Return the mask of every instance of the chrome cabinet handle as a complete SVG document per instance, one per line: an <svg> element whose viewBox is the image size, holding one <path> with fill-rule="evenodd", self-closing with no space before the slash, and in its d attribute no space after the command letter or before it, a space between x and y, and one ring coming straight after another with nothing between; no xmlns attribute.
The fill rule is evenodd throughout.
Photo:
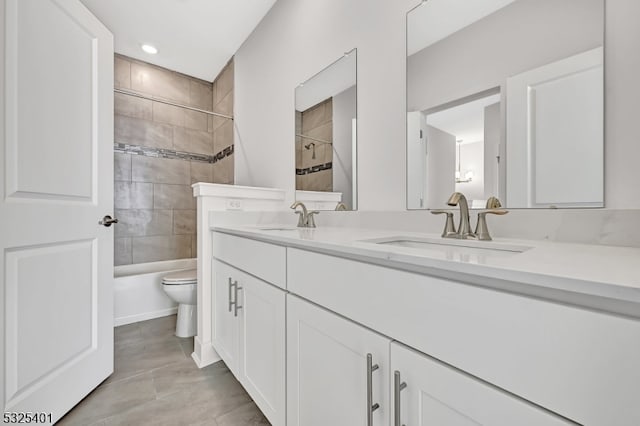
<svg viewBox="0 0 640 426"><path fill-rule="evenodd" d="M233 296L233 288L238 286L237 285L237 281L233 282L231 277L229 277L228 280L228 311L231 312L233 307L236 303L232 296Z"/></svg>
<svg viewBox="0 0 640 426"><path fill-rule="evenodd" d="M242 307L242 306L238 304L238 291L243 289L243 287L238 286L236 280L235 285L234 304L234 317L237 317L238 315L238 310L243 308Z"/></svg>
<svg viewBox="0 0 640 426"><path fill-rule="evenodd" d="M102 220L101 220L97 223L106 227L110 227L112 224L116 224L118 223L118 219L117 218L113 218L109 215L105 215Z"/></svg>
<svg viewBox="0 0 640 426"><path fill-rule="evenodd" d="M400 392L408 386L405 382L401 382L401 377L400 372L396 370L394 373L394 426L405 426L401 424L401 396Z"/></svg>
<svg viewBox="0 0 640 426"><path fill-rule="evenodd" d="M374 365L372 359L372 354L368 353L366 356L367 360L367 426L373 426L373 412L380 407L378 403L373 404L373 394L372 373L380 368L378 364Z"/></svg>

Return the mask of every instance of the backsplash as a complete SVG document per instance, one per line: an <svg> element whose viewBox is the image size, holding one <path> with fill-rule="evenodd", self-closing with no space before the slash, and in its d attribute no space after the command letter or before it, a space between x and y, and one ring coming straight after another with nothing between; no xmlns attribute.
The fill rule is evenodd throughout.
<svg viewBox="0 0 640 426"><path fill-rule="evenodd" d="M490 233L495 238L545 240L563 243L573 243L633 247L640 248L640 228L636 226L640 218L640 210L588 209L516 209L503 216L487 218ZM393 230L399 232L411 232L439 234L443 231L444 218L423 210L411 211L351 211L345 212L323 211L315 219L318 228L331 227L348 227ZM290 209L274 212L215 212L215 222L221 224L238 225L271 226L275 225L295 226L297 218ZM476 215L472 210L471 215L472 228L476 226ZM456 227L458 224L458 212L454 210Z"/></svg>
<svg viewBox="0 0 640 426"><path fill-rule="evenodd" d="M115 227L115 265L131 264L196 257L196 202L190 185L197 182L220 183L233 183L233 121L194 110L115 92L114 173L114 208L120 223ZM233 61L228 64L213 83L201 80L116 54L115 61L115 88L132 91L147 97L164 100L194 108L233 116Z"/></svg>

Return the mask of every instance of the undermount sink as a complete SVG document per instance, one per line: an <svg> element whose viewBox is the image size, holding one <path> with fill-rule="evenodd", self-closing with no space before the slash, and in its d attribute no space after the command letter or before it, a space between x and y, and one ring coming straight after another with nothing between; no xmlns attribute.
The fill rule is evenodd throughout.
<svg viewBox="0 0 640 426"><path fill-rule="evenodd" d="M258 230L263 231L295 231L299 228L293 227L264 227L262 228L258 228Z"/></svg>
<svg viewBox="0 0 640 426"><path fill-rule="evenodd" d="M412 249L412 252L419 253L426 255L435 255L439 257L444 254L448 259L453 259L471 261L475 259L479 259L491 257L507 257L516 255L531 249L531 247L514 244L503 243L492 241L483 241L460 239L462 240L448 239L409 237L400 236L375 239L360 241L362 242L408 249Z"/></svg>

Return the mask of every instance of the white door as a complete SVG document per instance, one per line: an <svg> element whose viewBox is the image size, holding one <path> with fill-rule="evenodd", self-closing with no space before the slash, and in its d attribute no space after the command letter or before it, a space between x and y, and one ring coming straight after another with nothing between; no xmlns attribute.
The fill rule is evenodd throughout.
<svg viewBox="0 0 640 426"><path fill-rule="evenodd" d="M507 165L507 205L511 208L538 207L603 207L604 190L604 49L600 47L511 77L507 81L507 130L506 147L508 154Z"/></svg>
<svg viewBox="0 0 640 426"><path fill-rule="evenodd" d="M329 425L374 426L388 425L390 409L388 402L389 374L389 340L365 328L294 296L287 295L287 426L325 426ZM371 366L379 366L369 373L367 354L371 354ZM372 421L368 423L368 415L373 410ZM370 379L370 391L367 383ZM377 404L379 408L372 409Z"/></svg>
<svg viewBox="0 0 640 426"><path fill-rule="evenodd" d="M552 414L525 401L437 361L393 341L391 345L392 392L394 425L429 426L475 426L479 425L506 426L518 425L523 426L569 425L574 423Z"/></svg>
<svg viewBox="0 0 640 426"><path fill-rule="evenodd" d="M1 58L0 149L0 248L2 252L0 300L0 397L4 411L50 413L55 422L113 371L113 229L98 225L98 221L113 211L113 40L109 31L76 0L3 0L0 6L0 54Z"/></svg>
<svg viewBox="0 0 640 426"><path fill-rule="evenodd" d="M213 281L213 299L212 303L213 309L213 322L212 343L215 349L228 367L236 377L240 377L239 365L239 356L240 352L239 345L239 323L238 314L235 305L238 282L237 274L235 269L226 264L214 259L212 267L214 272Z"/></svg>
<svg viewBox="0 0 640 426"><path fill-rule="evenodd" d="M284 426L286 417L285 402L285 365L285 338L286 334L285 313L285 292L245 273L237 274L240 288L238 302L241 306L240 326L241 330L241 353L240 358L242 363L240 381L258 406L273 426Z"/></svg>

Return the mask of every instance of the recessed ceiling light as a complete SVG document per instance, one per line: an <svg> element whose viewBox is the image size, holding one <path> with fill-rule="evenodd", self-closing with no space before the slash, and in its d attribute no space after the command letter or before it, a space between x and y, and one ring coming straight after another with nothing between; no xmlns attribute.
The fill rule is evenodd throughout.
<svg viewBox="0 0 640 426"><path fill-rule="evenodd" d="M151 45L147 44L143 44L141 47L144 52L151 54L157 54L158 50L157 48Z"/></svg>

